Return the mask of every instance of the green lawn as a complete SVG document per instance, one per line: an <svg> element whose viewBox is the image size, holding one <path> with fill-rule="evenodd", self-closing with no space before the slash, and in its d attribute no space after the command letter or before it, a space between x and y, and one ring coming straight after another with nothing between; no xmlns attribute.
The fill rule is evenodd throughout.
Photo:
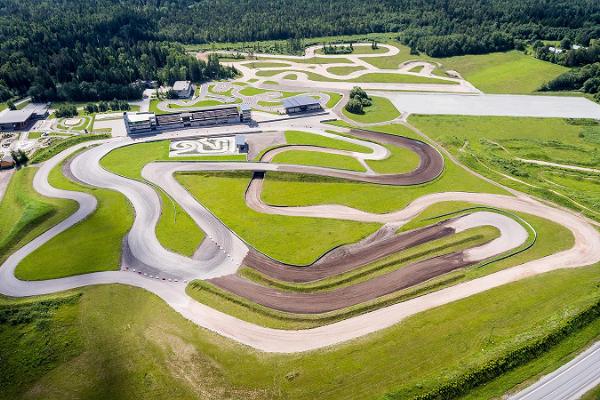
<svg viewBox="0 0 600 400"><path fill-rule="evenodd" d="M326 92L330 97L330 98L326 105L326 108L332 108L336 106L342 98L342 95L338 93L332 92Z"/></svg>
<svg viewBox="0 0 600 400"><path fill-rule="evenodd" d="M564 67L536 59L529 55L516 51L478 55L470 55L442 58L433 58L424 54L418 55L410 55L410 49L406 46L395 43L393 44L400 49L400 53L394 56L364 59L369 63L377 67L385 69L396 69L399 64L412 59L441 63L444 70L456 70L467 80L483 91L491 93L530 93L537 90L543 83L568 70Z"/></svg>
<svg viewBox="0 0 600 400"><path fill-rule="evenodd" d="M410 398L524 344L541 337L580 310L600 299L596 283L600 278L600 265L590 268L558 271L508 285L416 315L386 330L340 346L312 352L289 355L258 353L203 329L199 329L171 310L163 301L141 289L112 285L81 289L82 297L77 301L62 300L62 305L38 305L37 300L2 300L3 309L13 310L18 307L24 317L0 327L0 353L4 355L0 376L4 378L1 399L16 399L36 397L47 399L103 398L122 399L196 399L199 393L208 398L331 399L349 398L364 399L381 398L388 393L397 392L401 398ZM562 364L573 352L597 338L600 321L596 322L554 347L541 358L515 370L486 386L477 398L493 398L533 375L548 372Z"/></svg>
<svg viewBox="0 0 600 400"><path fill-rule="evenodd" d="M74 183L63 176L60 164L50 174L49 181L52 186L64 189L90 193L98 199L98 207L88 218L55 237L29 255L17 266L15 274L19 279L28 280L43 280L107 270L119 270L120 264L122 239L130 228L133 221L133 211L125 196L117 192L105 189L92 188Z"/></svg>
<svg viewBox="0 0 600 400"><path fill-rule="evenodd" d="M217 100L201 100L189 106L187 105L181 105L174 103L169 103L168 106L170 108L177 109L181 108L200 107L205 107L221 105L226 104L222 102Z"/></svg>
<svg viewBox="0 0 600 400"><path fill-rule="evenodd" d="M77 210L77 202L68 200L46 198L40 195L32 188L32 180L38 168L26 167L15 172L0 204L0 253L0 262L13 252Z"/></svg>
<svg viewBox="0 0 600 400"><path fill-rule="evenodd" d="M417 154L406 148L388 145L384 146L390 151L389 157L383 160L368 160L367 163L372 170L381 174L396 174L409 172L415 169L419 164L420 160Z"/></svg>
<svg viewBox="0 0 600 400"><path fill-rule="evenodd" d="M272 161L273 163L292 164L327 167L337 169L342 169L354 171L365 172L365 169L361 163L354 158L349 156L334 154L330 154L319 152L290 150L275 156Z"/></svg>
<svg viewBox="0 0 600 400"><path fill-rule="evenodd" d="M283 67L290 66L288 65L290 64L281 62L273 61L257 61L245 64L245 66L252 69L263 68L272 68Z"/></svg>
<svg viewBox="0 0 600 400"><path fill-rule="evenodd" d="M340 204L371 212L382 213L402 209L415 199L429 193L452 191L458 191L509 194L507 192L468 173L446 158L444 171L438 179L424 184L404 187L380 185L339 180L320 177L316 179L312 177L295 174L268 173L265 181L262 199L269 204L299 206L318 204ZM412 137L416 137L414 133L401 125L393 125L374 128L375 130ZM391 163L397 161L388 159Z"/></svg>
<svg viewBox="0 0 600 400"><path fill-rule="evenodd" d="M251 174L247 172L221 173L182 173L177 175L178 181L230 228L251 245L268 255L284 262L296 264L308 264L329 250L341 244L352 243L375 231L380 225L320 218L289 217L259 213L249 208L246 204L244 196Z"/></svg>
<svg viewBox="0 0 600 400"><path fill-rule="evenodd" d="M437 60L442 63L444 68L450 70L455 70L461 73L463 77L484 92L495 93L530 93L535 91L545 82L554 78L567 70L568 68L536 59L517 51L511 51L504 53L496 53L481 55L458 56Z"/></svg>
<svg viewBox="0 0 600 400"><path fill-rule="evenodd" d="M529 164L519 161L518 158L538 160L594 168L600 159L598 144L600 140L600 125L591 121L540 118L438 116L412 116L409 121L428 135L440 143L470 167L491 178L519 190L528 192L582 212L591 217L600 220L598 205L600 201L600 178L595 174ZM525 182L531 186L515 181L514 179Z"/></svg>
<svg viewBox="0 0 600 400"><path fill-rule="evenodd" d="M345 116L359 123L367 124L372 123L377 123L390 121L400 116L400 112L396 108L387 98L372 96L372 105L368 107L364 107L364 114L354 114L349 112L344 108L342 111Z"/></svg>
<svg viewBox="0 0 600 400"><path fill-rule="evenodd" d="M45 161L51 158L66 149L82 142L111 138L109 134L96 134L94 135L85 135L68 137L64 139L54 141L51 145L45 148L37 150L30 158L30 163L37 163Z"/></svg>
<svg viewBox="0 0 600 400"><path fill-rule="evenodd" d="M346 81L350 82L371 83L397 83L420 84L441 84L454 85L458 82L434 78L404 74L378 73L368 73L356 78Z"/></svg>
<svg viewBox="0 0 600 400"><path fill-rule="evenodd" d="M294 59L290 58L276 59L264 59L264 60L269 61L283 60L297 63L308 64L322 64L345 63L351 63L350 59L337 57L335 58L314 57L306 59ZM262 58L259 60L263 60Z"/></svg>
<svg viewBox="0 0 600 400"><path fill-rule="evenodd" d="M303 71L290 69L288 70L260 70L256 72L256 76L265 77L270 77L285 72L306 74L309 80L315 81L336 82L338 81L343 82L376 83L396 83L419 84L447 84L452 85L457 83L453 81L427 77L411 75L407 74L381 73L374 72L365 74L359 77L352 79L332 79L311 71Z"/></svg>
<svg viewBox="0 0 600 400"><path fill-rule="evenodd" d="M346 75L356 71L364 70L365 68L361 66L346 66L342 67L331 67L327 69L328 72L337 75Z"/></svg>
<svg viewBox="0 0 600 400"><path fill-rule="evenodd" d="M261 94L271 91L269 90L257 88L250 86L248 86L239 91L239 93L245 96L254 96L260 94Z"/></svg>
<svg viewBox="0 0 600 400"><path fill-rule="evenodd" d="M285 137L288 144L307 145L332 148L342 150L352 151L355 152L369 153L372 151L367 147L337 139L301 131L295 131L291 130L285 132Z"/></svg>

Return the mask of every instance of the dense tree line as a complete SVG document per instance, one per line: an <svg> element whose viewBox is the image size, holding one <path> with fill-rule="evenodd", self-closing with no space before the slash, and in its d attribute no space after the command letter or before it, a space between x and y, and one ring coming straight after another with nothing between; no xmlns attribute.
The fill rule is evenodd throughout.
<svg viewBox="0 0 600 400"><path fill-rule="evenodd" d="M579 90L590 94L594 94L597 101L600 101L600 62L592 64L583 67L574 69L560 75L543 86L540 90L547 91Z"/></svg>
<svg viewBox="0 0 600 400"><path fill-rule="evenodd" d="M176 80L192 80L198 82L212 78L224 78L234 76L235 70L219 66L218 58L212 56L207 63L187 54L183 46L163 41L156 33L157 23L151 13L135 6L135 2L89 1L63 1L7 0L0 3L0 101L16 95L30 95L36 100L54 99L84 101L140 98L144 85L139 81L154 80L169 84Z"/></svg>
<svg viewBox="0 0 600 400"><path fill-rule="evenodd" d="M424 51L432 55L447 55L505 50L535 39L560 40L567 36L586 47L591 39L600 37L600 3L596 0L430 0L375 0L368 2L353 0L260 0L3 0L0 4L0 100L29 93L40 99L106 100L139 97L141 86L130 85L137 80L157 80L168 83L178 79L202 80L213 77L226 77L236 72L194 58L186 53L184 47L172 43L200 43L288 39L289 48L296 49L304 38L377 32L402 32L401 39L418 51Z"/></svg>
<svg viewBox="0 0 600 400"><path fill-rule="evenodd" d="M591 41L588 47L584 47L572 48L571 41L567 39L561 41L560 52L555 51L551 51L550 46L546 46L536 43L535 49L537 58L558 64L570 67L577 67L600 62L600 41L596 40Z"/></svg>

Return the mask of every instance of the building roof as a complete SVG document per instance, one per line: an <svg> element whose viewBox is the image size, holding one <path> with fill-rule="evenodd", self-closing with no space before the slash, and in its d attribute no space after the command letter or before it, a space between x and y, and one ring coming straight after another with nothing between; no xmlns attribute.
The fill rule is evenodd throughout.
<svg viewBox="0 0 600 400"><path fill-rule="evenodd" d="M149 112L126 112L125 115L126 120L131 123L141 122L145 122L150 120L154 118L156 114Z"/></svg>
<svg viewBox="0 0 600 400"><path fill-rule="evenodd" d="M1 162L10 163L14 163L14 160L12 156L12 155L8 152L4 154L0 159Z"/></svg>
<svg viewBox="0 0 600 400"><path fill-rule="evenodd" d="M319 104L319 100L309 96L302 95L300 96L296 96L284 99L283 104L286 109L289 108L305 106Z"/></svg>
<svg viewBox="0 0 600 400"><path fill-rule="evenodd" d="M191 84L191 81L176 81L173 83L172 90L177 91L181 91L188 90Z"/></svg>
<svg viewBox="0 0 600 400"><path fill-rule="evenodd" d="M10 110L8 109L1 113L0 114L0 124L7 124L22 123L30 119L34 115L44 115L48 110L48 104L29 104L22 109L18 110Z"/></svg>
<svg viewBox="0 0 600 400"><path fill-rule="evenodd" d="M242 111L249 111L251 110L251 106L248 104L244 103L240 105L241 112Z"/></svg>
<svg viewBox="0 0 600 400"><path fill-rule="evenodd" d="M245 135L236 135L235 140L236 147L237 146L244 145L246 144L246 139Z"/></svg>

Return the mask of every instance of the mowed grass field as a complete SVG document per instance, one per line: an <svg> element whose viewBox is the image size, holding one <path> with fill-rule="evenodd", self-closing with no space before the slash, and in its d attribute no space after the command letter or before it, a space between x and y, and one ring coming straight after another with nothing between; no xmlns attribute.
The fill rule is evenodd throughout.
<svg viewBox="0 0 600 400"><path fill-rule="evenodd" d="M400 116L400 112L396 108L387 98L382 97L372 96L372 105L364 108L364 114L356 114L348 112L345 108L342 111L345 116L356 122L364 124L378 123L390 121Z"/></svg>
<svg viewBox="0 0 600 400"><path fill-rule="evenodd" d="M440 143L467 165L486 176L518 190L527 192L581 212L594 219L600 220L600 178L597 173L533 164L522 160L534 160L587 168L597 168L600 158L600 126L597 122L586 120L569 120L553 118L477 117L449 116L415 116L410 117L409 122Z"/></svg>
<svg viewBox="0 0 600 400"><path fill-rule="evenodd" d="M468 81L485 93L530 93L539 89L542 84L567 71L566 67L539 60L516 50L504 53L494 53L483 55L475 55L461 56L438 59L446 70L457 70Z"/></svg>
<svg viewBox="0 0 600 400"><path fill-rule="evenodd" d="M354 171L365 172L365 168L359 161L352 157L344 155L323 153L324 152L308 151L298 151L290 150L275 156L272 161L273 163L292 164L314 166L324 167Z"/></svg>
<svg viewBox="0 0 600 400"><path fill-rule="evenodd" d="M54 306L39 305L36 298L16 301L0 298L0 311L19 309L20 317L0 326L0 353L4 355L0 368L0 398L9 400L30 398L59 399L188 399L207 398L230 399L246 398L265 399L377 399L394 392L390 398L411 398L525 344L542 337L579 311L599 300L600 292L596 284L600 277L600 264L592 267L558 271L500 287L414 316L388 329L342 345L312 352L289 355L259 353L195 326L171 310L163 301L143 290L119 285L101 286L81 289L82 297ZM586 344L597 339L600 321L596 321L552 348L541 357L506 374L474 392L472 399L494 398L531 376L549 372L560 365ZM36 318L26 318L35 312Z"/></svg>
<svg viewBox="0 0 600 400"><path fill-rule="evenodd" d="M329 250L340 245L357 241L378 229L378 224L365 223L319 218L289 217L259 213L246 206L244 195L251 176L251 172L226 172L208 173L180 173L176 175L177 180L201 203L214 213L221 221L252 246L278 260L289 263L302 265L310 263Z"/></svg>
<svg viewBox="0 0 600 400"><path fill-rule="evenodd" d="M84 192L93 195L98 201L97 209L84 220L56 236L24 259L16 268L15 274L19 279L28 280L40 280L57 278L93 272L111 270L118 270L120 266L121 248L123 238L133 222L133 210L124 195L114 191L80 185L71 181L62 175L62 163L50 172L49 182L52 186L63 189Z"/></svg>
<svg viewBox="0 0 600 400"><path fill-rule="evenodd" d="M445 167L441 176L433 181L424 184L404 187L380 185L338 180L321 177L316 178L308 176L287 174L268 173L265 181L262 199L269 204L280 205L301 206L317 204L340 204L371 212L380 213L394 211L403 208L415 199L429 193L452 191L459 191L507 194L509 193L468 173L449 160L445 158ZM377 162L376 167L391 173L395 164L400 172L409 170L415 166L415 155L411 155L411 151L400 149L401 153L406 153L406 162L404 166L398 155ZM401 125L388 125L369 128L378 131L410 137L418 139L417 135L407 128Z"/></svg>
<svg viewBox="0 0 600 400"><path fill-rule="evenodd" d="M74 212L77 208L76 202L67 200L46 198L37 193L33 187L33 178L38 169L33 167L26 167L15 172L0 203L0 253L0 263L13 252Z"/></svg>

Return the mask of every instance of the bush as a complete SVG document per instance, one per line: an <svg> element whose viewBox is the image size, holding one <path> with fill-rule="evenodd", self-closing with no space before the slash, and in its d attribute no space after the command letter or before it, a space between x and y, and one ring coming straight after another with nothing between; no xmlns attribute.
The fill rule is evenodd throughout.
<svg viewBox="0 0 600 400"><path fill-rule="evenodd" d="M58 107L55 111L55 116L59 118L66 118L76 116L78 113L76 106L71 104L67 104L69 105L62 105Z"/></svg>
<svg viewBox="0 0 600 400"><path fill-rule="evenodd" d="M359 97L354 97L349 100L345 107L346 110L351 113L356 114L362 114L364 113L363 106L361 101Z"/></svg>
<svg viewBox="0 0 600 400"><path fill-rule="evenodd" d="M350 95L350 97L353 98L358 97L362 99L370 99L370 98L367 94L361 87L356 86L351 90Z"/></svg>

